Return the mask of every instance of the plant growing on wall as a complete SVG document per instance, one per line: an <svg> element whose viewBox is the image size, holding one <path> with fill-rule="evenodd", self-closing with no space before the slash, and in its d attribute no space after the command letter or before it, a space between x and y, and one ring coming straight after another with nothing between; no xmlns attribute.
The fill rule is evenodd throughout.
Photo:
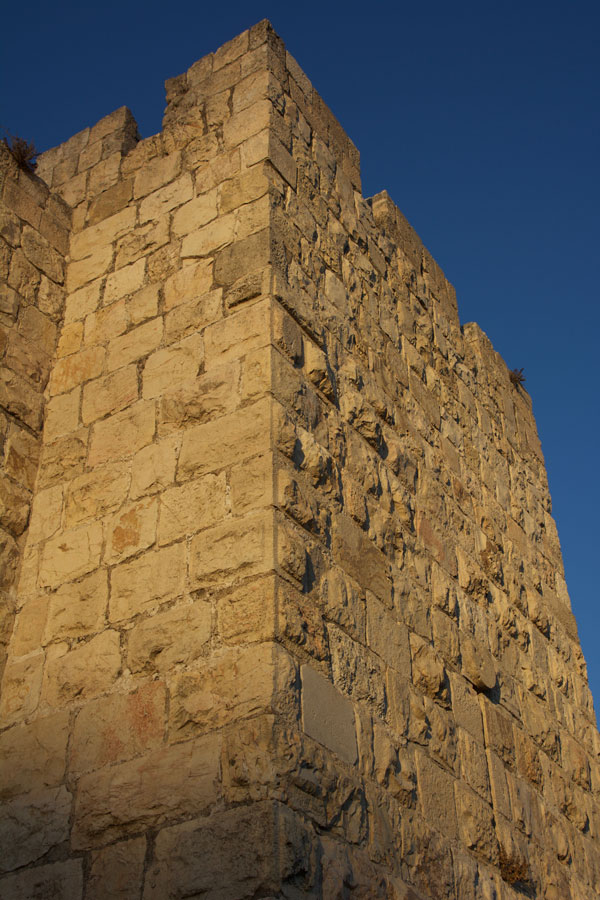
<svg viewBox="0 0 600 900"><path fill-rule="evenodd" d="M21 170L34 174L37 163L36 158L38 154L34 144L20 137L12 135L8 135L2 139Z"/></svg>
<svg viewBox="0 0 600 900"><path fill-rule="evenodd" d="M526 379L524 375L524 371L522 367L518 369L514 369L509 371L509 377L512 384L518 387L523 385Z"/></svg>

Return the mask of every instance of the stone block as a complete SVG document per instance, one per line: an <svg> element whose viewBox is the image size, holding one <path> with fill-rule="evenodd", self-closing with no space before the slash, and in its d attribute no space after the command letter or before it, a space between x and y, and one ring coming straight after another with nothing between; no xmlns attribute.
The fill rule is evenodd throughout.
<svg viewBox="0 0 600 900"><path fill-rule="evenodd" d="M175 389L198 376L203 362L203 354L204 348L202 336L197 333L167 347L156 351L147 359L143 372L143 383L142 392L145 399L159 396L167 391Z"/></svg>
<svg viewBox="0 0 600 900"><path fill-rule="evenodd" d="M129 634L127 657L129 667L133 672L166 673L172 670L177 664L190 664L204 652L205 646L211 635L211 607L208 603L198 600L192 603L185 602L138 622Z"/></svg>
<svg viewBox="0 0 600 900"><path fill-rule="evenodd" d="M174 819L205 813L216 801L220 764L220 736L208 735L196 740L158 748L142 757L107 767L84 776L79 780L76 798L72 842L75 849L95 847L136 834L148 828L159 827Z"/></svg>
<svg viewBox="0 0 600 900"><path fill-rule="evenodd" d="M187 172L170 183L149 194L142 202L139 209L139 220L142 224L150 220L157 220L166 215L172 210L192 199L194 191L191 177Z"/></svg>
<svg viewBox="0 0 600 900"><path fill-rule="evenodd" d="M37 651L42 644L47 615L48 602L45 596L31 598L25 601L20 608L15 620L10 649L13 655L19 657Z"/></svg>
<svg viewBox="0 0 600 900"><path fill-rule="evenodd" d="M236 412L188 429L184 432L176 479L181 482L204 473L214 471L265 451L268 446L268 427L271 402L267 397Z"/></svg>
<svg viewBox="0 0 600 900"><path fill-rule="evenodd" d="M239 587L229 589L219 599L217 607L217 629L222 640L227 644L240 644L273 640L275 635L275 602L276 580L274 575L263 578L253 579L243 582Z"/></svg>
<svg viewBox="0 0 600 900"><path fill-rule="evenodd" d="M170 310L182 303L195 300L211 290L213 282L213 260L202 260L196 263L188 263L167 278L164 285L164 294L165 310Z"/></svg>
<svg viewBox="0 0 600 900"><path fill-rule="evenodd" d="M206 586L217 583L226 583L252 575L261 574L272 569L274 565L272 536L273 532L273 514L270 510L251 514L241 519L233 519L208 529L192 538L190 548L190 560L189 564L190 582L193 587Z"/></svg>
<svg viewBox="0 0 600 900"><path fill-rule="evenodd" d="M0 698L0 713L4 725L8 726L16 722L21 722L33 713L37 707L41 690L44 659L44 655L41 651L21 658L9 658L5 666L2 684L2 692Z"/></svg>
<svg viewBox="0 0 600 900"><path fill-rule="evenodd" d="M162 317L157 317L118 337L111 341L108 346L107 369L112 371L147 356L158 347L162 339L163 331Z"/></svg>
<svg viewBox="0 0 600 900"><path fill-rule="evenodd" d="M79 413L81 389L78 387L68 393L59 395L49 400L46 405L44 423L44 437L46 442L51 442L58 438L69 434L77 430L79 425Z"/></svg>
<svg viewBox="0 0 600 900"><path fill-rule="evenodd" d="M48 852L68 839L72 801L72 797L66 787L62 786L28 794L6 803L0 806L0 839L4 850L0 862L0 872L9 872L45 857Z"/></svg>
<svg viewBox="0 0 600 900"><path fill-rule="evenodd" d="M86 888L86 900L105 900L109 897L113 900L130 900L141 895L146 851L146 840L143 836L127 841L122 841L91 853L91 865Z"/></svg>
<svg viewBox="0 0 600 900"><path fill-rule="evenodd" d="M223 321L217 322L207 327L205 331L205 355L207 370L244 356L256 348L266 346L270 341L271 300L265 299L232 314Z"/></svg>
<svg viewBox="0 0 600 900"><path fill-rule="evenodd" d="M121 505L128 492L130 482L129 463L118 462L94 468L91 472L75 477L66 487L66 495L64 501L64 523L67 528L73 527L86 520L98 519Z"/></svg>
<svg viewBox="0 0 600 900"><path fill-rule="evenodd" d="M367 592L367 642L369 647L398 672L410 679L411 667L411 660L408 636L408 630L405 625L397 620L373 594Z"/></svg>
<svg viewBox="0 0 600 900"><path fill-rule="evenodd" d="M175 474L179 444L178 436L165 438L143 448L134 456L132 463L131 485L130 494L133 499L152 493L160 492L172 485L175 479Z"/></svg>
<svg viewBox="0 0 600 900"><path fill-rule="evenodd" d="M191 481L180 487L175 487L164 491L160 497L160 513L158 533L158 544L167 544L184 537L189 536L205 528L215 524L225 517L227 512L227 495L225 474L215 475L208 474L197 480Z"/></svg>
<svg viewBox="0 0 600 900"><path fill-rule="evenodd" d="M186 574L186 544L180 543L163 549L149 551L134 560L117 565L112 569L109 617L111 622L118 622L133 618L140 613L153 610L162 601L183 594Z"/></svg>
<svg viewBox="0 0 600 900"><path fill-rule="evenodd" d="M132 294L142 287L144 283L146 260L142 258L130 264L118 269L107 277L104 293L103 302L106 306L124 297Z"/></svg>
<svg viewBox="0 0 600 900"><path fill-rule="evenodd" d="M455 780L449 772L442 768L422 751L417 753L416 758L418 793L420 806L427 821L435 824L448 840L455 840L459 837L454 788Z"/></svg>
<svg viewBox="0 0 600 900"><path fill-rule="evenodd" d="M90 572L99 565L103 539L101 522L92 523L60 532L46 542L43 549L39 575L40 585L44 587L57 588L66 581L71 581Z"/></svg>
<svg viewBox="0 0 600 900"><path fill-rule="evenodd" d="M181 168L181 154L179 150L175 152L149 161L136 175L134 185L134 198L138 199L146 196L173 181L179 175Z"/></svg>
<svg viewBox="0 0 600 900"><path fill-rule="evenodd" d="M120 634L114 631L105 631L90 640L61 655L48 659L44 675L43 699L49 706L58 707L74 702L93 698L111 689L121 669Z"/></svg>
<svg viewBox="0 0 600 900"><path fill-rule="evenodd" d="M53 486L60 486L66 479L75 477L83 471L85 461L87 453L88 435L88 429L82 428L75 432L43 445L40 459L37 485L38 489Z"/></svg>
<svg viewBox="0 0 600 900"><path fill-rule="evenodd" d="M107 765L135 757L163 743L165 724L166 694L164 683L151 682L141 685L137 691L125 694L115 694L89 702L77 713L69 753L69 771L76 776L102 768Z"/></svg>
<svg viewBox="0 0 600 900"><path fill-rule="evenodd" d="M7 900L51 900L81 900L83 889L83 881L82 860L77 859L69 861L53 863L23 870L7 877L0 879L0 895Z"/></svg>
<svg viewBox="0 0 600 900"><path fill-rule="evenodd" d="M0 800L4 801L11 797L58 786L63 780L65 772L67 744L69 736L69 718L67 713L61 712L54 715L36 719L31 724L19 725L0 733Z"/></svg>
<svg viewBox="0 0 600 900"><path fill-rule="evenodd" d="M100 569L77 581L62 585L47 598L48 610L45 626L44 641L47 643L57 639L79 638L99 632L105 624L108 596L107 572Z"/></svg>
<svg viewBox="0 0 600 900"><path fill-rule="evenodd" d="M353 705L351 701L337 690L330 681L310 666L304 664L301 668L302 728L307 735L331 750L345 762L353 766L357 758L356 732Z"/></svg>
<svg viewBox="0 0 600 900"><path fill-rule="evenodd" d="M172 227L173 233L178 237L190 234L215 219L217 215L217 190L214 189L201 194L179 208L173 216Z"/></svg>
<svg viewBox="0 0 600 900"><path fill-rule="evenodd" d="M151 401L140 401L131 407L100 422L96 423L91 440L88 462L92 467L113 460L133 455L152 441L155 433L155 404Z"/></svg>
<svg viewBox="0 0 600 900"><path fill-rule="evenodd" d="M98 419L117 412L130 405L138 399L138 379L137 370L134 364L123 368L105 377L96 379L86 384L83 389L82 412L82 419L84 424L88 424Z"/></svg>
<svg viewBox="0 0 600 900"><path fill-rule="evenodd" d="M279 645L267 643L226 649L222 655L200 661L194 671L183 671L171 678L171 699L169 711L169 736L172 741L185 740L197 734L225 726L244 719L254 719L257 715L277 711L297 717L296 690L296 668L290 656Z"/></svg>
<svg viewBox="0 0 600 900"><path fill-rule="evenodd" d="M356 523L346 516L338 514L333 521L333 539L332 546L334 560L344 571L366 589L370 591L387 605L391 605L392 590L390 565L388 560Z"/></svg>
<svg viewBox="0 0 600 900"><path fill-rule="evenodd" d="M105 557L108 562L113 564L133 555L151 546L156 541L158 506L155 498L143 498L123 506L113 517L107 525L107 533Z"/></svg>
<svg viewBox="0 0 600 900"><path fill-rule="evenodd" d="M82 384L98 377L102 372L104 362L105 350L101 347L88 347L70 356L58 360L53 367L49 383L49 391L52 396L65 393Z"/></svg>
<svg viewBox="0 0 600 900"><path fill-rule="evenodd" d="M165 341L168 345L175 341L200 331L206 326L222 318L222 311L223 305L221 288L199 296L196 300L181 304L169 312L165 318Z"/></svg>

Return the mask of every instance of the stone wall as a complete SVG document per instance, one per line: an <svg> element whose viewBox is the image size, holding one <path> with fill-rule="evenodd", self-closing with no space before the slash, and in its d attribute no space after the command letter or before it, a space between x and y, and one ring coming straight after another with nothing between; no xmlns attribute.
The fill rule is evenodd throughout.
<svg viewBox="0 0 600 900"><path fill-rule="evenodd" d="M39 173L72 214L63 321L48 383L40 461L18 590L18 611L3 684L1 744L2 896L82 898L394 898L400 900L587 899L600 888L598 732L564 577L542 457L529 400L476 325L460 326L453 289L387 195L361 197L358 152L267 23L260 23L166 84L168 105L161 134L143 141L125 108L41 157Z"/></svg>
<svg viewBox="0 0 600 900"><path fill-rule="evenodd" d="M0 678L5 666L7 644L12 630L16 601L16 579L24 546L38 464L44 406L44 394L56 346L57 332L64 304L65 255L68 245L71 212L69 207L49 191L45 184L19 167L5 144L0 143L0 530Z"/></svg>

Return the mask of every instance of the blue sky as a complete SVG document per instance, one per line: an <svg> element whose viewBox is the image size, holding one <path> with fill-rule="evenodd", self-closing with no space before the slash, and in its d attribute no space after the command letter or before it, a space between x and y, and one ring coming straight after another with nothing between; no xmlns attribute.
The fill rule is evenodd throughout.
<svg viewBox="0 0 600 900"><path fill-rule="evenodd" d="M589 670L592 692L600 703L600 618L596 567L600 494L597 473L599 439L599 291L600 127L599 3L588 2L433 2L417 4L305 2L294 4L244 2L213 4L127 0L88 4L33 0L28 4L11 4L4 10L0 52L0 126L48 149L125 103L134 112L143 137L160 131L164 101L163 82L260 19L268 17L361 152L364 194L368 196L386 188L457 288L461 322L477 321L511 368L524 367L543 446L571 597Z"/></svg>

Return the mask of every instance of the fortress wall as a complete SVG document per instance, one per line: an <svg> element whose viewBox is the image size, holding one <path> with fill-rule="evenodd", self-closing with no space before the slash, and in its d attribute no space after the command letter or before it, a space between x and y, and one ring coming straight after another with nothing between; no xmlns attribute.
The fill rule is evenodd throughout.
<svg viewBox="0 0 600 900"><path fill-rule="evenodd" d="M262 22L168 82L163 132L141 141L130 113L123 108L41 158L40 174L73 207L63 320L49 379L41 455L2 699L0 822L4 843L0 892L10 900L40 893L76 900L116 897L299 898L393 898L397 900L516 900L522 896L585 900L600 886L598 733L570 604L529 395L511 384L506 366L476 325L460 326L453 288L385 192L367 201L361 196L358 152L268 24Z"/></svg>
<svg viewBox="0 0 600 900"><path fill-rule="evenodd" d="M40 159L40 172L73 209L66 278L67 298L49 382L39 472L18 595L19 608L2 689L0 825L4 850L0 863L0 893L8 899L42 893L65 897L164 897L180 877L201 891L215 884L245 891L279 883L279 871L293 866L283 849L292 835L288 811L243 769L239 755L254 748L257 734L270 736L274 714L288 702L289 685L274 640L274 573L270 353L273 307L270 296L271 190L276 171L268 162L272 107L264 58L269 29L258 27L170 84L165 129L160 135L138 142L131 114L121 109ZM249 816L247 804L263 799Z"/></svg>
<svg viewBox="0 0 600 900"><path fill-rule="evenodd" d="M49 375L64 303L64 272L70 222L70 209L37 178L20 169L3 142L0 146L0 447L0 678L6 661L7 646L13 626L16 601L16 582L25 542L38 464L44 408L44 392Z"/></svg>
<svg viewBox="0 0 600 900"><path fill-rule="evenodd" d="M299 743L300 774L291 775L289 804L320 833L322 896L334 896L340 881L368 892L383 879L388 885L406 881L428 898L499 896L587 897L598 887L598 737L585 668L569 604L541 450L527 393L512 384L505 364L476 325L459 326L453 288L385 193L366 202L346 173L336 144L311 120L313 90L292 62L282 79L281 140L293 154L297 172L273 206L273 230L282 245L272 291L289 315L272 388L279 403L274 444L295 470L278 475L278 535L297 542L286 572L303 596L292 615L280 604L279 637L298 663L303 730L282 737L282 746ZM323 805L315 804L316 783L321 785Z"/></svg>

